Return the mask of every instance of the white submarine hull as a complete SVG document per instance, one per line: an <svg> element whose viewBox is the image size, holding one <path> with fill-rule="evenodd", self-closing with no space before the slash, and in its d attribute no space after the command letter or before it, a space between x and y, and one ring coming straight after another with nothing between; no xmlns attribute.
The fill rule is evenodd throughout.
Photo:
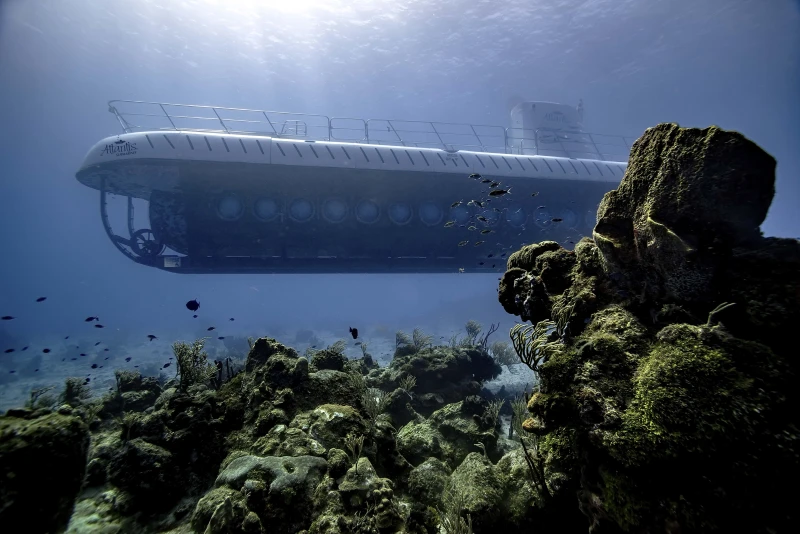
<svg viewBox="0 0 800 534"><path fill-rule="evenodd" d="M561 156L534 155L519 141L515 153L418 146L374 140L350 142L333 140L336 121L329 118L327 135L310 140L306 126L292 120L289 130L260 133L180 129L134 129L111 104L126 133L101 140L90 149L75 177L83 184L101 192L102 221L113 243L134 262L181 273L450 272L484 272L504 269L504 255L524 243L548 239L577 241L581 235L589 235L595 223L596 207L604 193L616 187L625 172L626 162ZM129 197L129 211L134 197L148 201L150 227L136 230L129 221L129 237L120 237L109 227L105 196L110 193ZM571 132L552 137L563 148L565 138L585 147L585 140ZM504 134L504 150L514 149L514 135ZM545 143L546 132L537 132L537 152ZM510 190L509 194L490 196L490 191ZM397 126L388 120L390 135ZM499 181L493 188L483 180Z"/></svg>

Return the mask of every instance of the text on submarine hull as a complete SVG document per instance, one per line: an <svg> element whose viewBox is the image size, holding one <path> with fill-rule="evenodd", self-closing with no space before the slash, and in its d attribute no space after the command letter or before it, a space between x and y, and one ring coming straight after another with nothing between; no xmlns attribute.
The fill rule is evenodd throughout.
<svg viewBox="0 0 800 534"><path fill-rule="evenodd" d="M137 263L179 273L301 273L490 272L504 269L506 255L524 243L548 240L577 242L582 235L590 235L602 195L620 184L631 143L625 138L584 133L575 117L574 107L542 102L525 102L513 108L512 127L375 119L330 118L317 115L131 101L111 101L108 107L123 127L123 134L101 140L90 150L76 176L81 183L101 192L101 219L112 244ZM109 195L126 197L127 233L111 225ZM135 212L135 202L147 204L147 224L136 226L143 213ZM505 195L489 196L492 190L510 191Z"/></svg>

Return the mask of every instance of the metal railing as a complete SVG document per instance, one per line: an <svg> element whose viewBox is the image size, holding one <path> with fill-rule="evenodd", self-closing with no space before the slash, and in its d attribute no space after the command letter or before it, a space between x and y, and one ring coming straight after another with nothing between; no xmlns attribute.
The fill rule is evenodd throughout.
<svg viewBox="0 0 800 534"><path fill-rule="evenodd" d="M108 110L115 115L125 133L156 130L258 135L281 138L365 143L369 144L437 148L451 151L460 150L495 153L556 156L626 162L633 139L621 136L574 131L546 129L526 130L487 125L389 119L366 119L250 109L126 100L113 100L108 103Z"/></svg>

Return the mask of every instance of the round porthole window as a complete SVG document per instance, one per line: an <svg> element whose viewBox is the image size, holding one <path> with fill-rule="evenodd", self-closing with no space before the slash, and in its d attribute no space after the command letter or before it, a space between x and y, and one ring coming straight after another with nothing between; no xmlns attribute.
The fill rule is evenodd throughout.
<svg viewBox="0 0 800 534"><path fill-rule="evenodd" d="M520 208L512 209L511 208L507 210L506 217L506 221L510 224L515 227L521 227L526 223L527 219L527 213L524 209Z"/></svg>
<svg viewBox="0 0 800 534"><path fill-rule="evenodd" d="M235 221L241 217L244 209L241 200L235 195L230 194L222 197L217 204L217 213L220 218L227 221Z"/></svg>
<svg viewBox="0 0 800 534"><path fill-rule="evenodd" d="M289 210L289 215L291 219L297 222L307 222L314 216L314 206L309 200L300 198L302 199L295 199L291 204Z"/></svg>
<svg viewBox="0 0 800 534"><path fill-rule="evenodd" d="M412 215L412 209L410 205L406 203L395 203L390 206L388 212L389 217L392 222L397 225L404 225L411 221Z"/></svg>
<svg viewBox="0 0 800 534"><path fill-rule="evenodd" d="M327 199L324 203L322 209L322 214L324 219L329 222L334 223L342 222L346 218L347 212L347 205L345 201L337 198Z"/></svg>
<svg viewBox="0 0 800 534"><path fill-rule="evenodd" d="M578 217L575 212L568 209L562 209L560 210L556 210L555 218L561 219L558 224L566 228L574 228L578 220Z"/></svg>
<svg viewBox="0 0 800 534"><path fill-rule="evenodd" d="M469 221L471 213L469 208L465 206L461 205L450 209L449 216L449 220L454 220L458 224L465 224Z"/></svg>
<svg viewBox="0 0 800 534"><path fill-rule="evenodd" d="M276 200L265 198L260 198L254 203L253 210L254 214L260 221L270 221L275 219L279 214L279 206Z"/></svg>
<svg viewBox="0 0 800 534"><path fill-rule="evenodd" d="M380 208L374 201L366 200L359 203L356 209L356 217L359 222L366 224L371 224L377 221L380 215Z"/></svg>
<svg viewBox="0 0 800 534"><path fill-rule="evenodd" d="M442 221L443 213L440 207L435 202L425 202L420 206L419 211L420 220L426 225L431 226L438 224Z"/></svg>
<svg viewBox="0 0 800 534"><path fill-rule="evenodd" d="M584 223L588 228L593 229L597 223L597 209L593 210L587 210L584 216Z"/></svg>

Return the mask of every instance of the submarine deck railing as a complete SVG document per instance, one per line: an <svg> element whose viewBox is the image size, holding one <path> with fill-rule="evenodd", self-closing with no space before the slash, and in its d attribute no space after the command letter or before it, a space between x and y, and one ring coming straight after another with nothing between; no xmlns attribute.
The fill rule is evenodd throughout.
<svg viewBox="0 0 800 534"><path fill-rule="evenodd" d="M114 114L125 133L156 130L259 135L281 138L328 141L353 142L380 145L438 148L450 151L465 150L492 153L556 156L607 161L627 162L633 138L616 135L583 132L576 130L539 128L534 130L488 125L390 119L367 119L344 117L330 117L323 115L201 105L165 103L129 100L110 100L108 111Z"/></svg>

